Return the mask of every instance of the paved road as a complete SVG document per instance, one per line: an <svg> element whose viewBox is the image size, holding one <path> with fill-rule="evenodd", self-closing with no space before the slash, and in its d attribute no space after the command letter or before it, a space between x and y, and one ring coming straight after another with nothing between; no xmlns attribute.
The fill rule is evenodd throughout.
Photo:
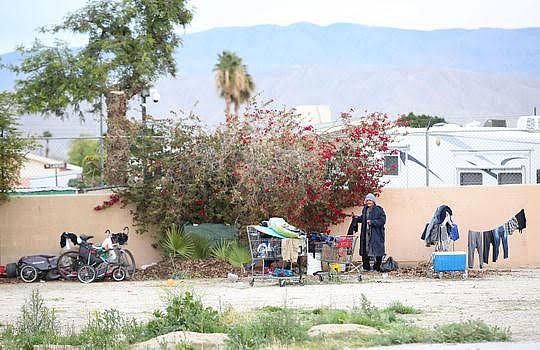
<svg viewBox="0 0 540 350"><path fill-rule="evenodd" d="M485 279L451 280L406 279L382 278L374 273L362 283L346 284L317 284L302 286L289 286L281 288L273 284L256 283L255 287L249 287L247 282L232 283L222 280L186 280L179 283L179 288L191 288L208 305L218 308L230 306L241 310L269 305L296 307L312 307L327 306L343 308L359 305L363 294L376 306L383 307L396 300L422 310L421 315L412 315L409 319L422 326L474 319L481 319L491 324L510 328L515 341L540 341L540 269L515 271L509 274L497 275ZM53 282L29 284L0 284L0 323L14 322L21 306L34 288L38 289L46 300L46 304L56 310L59 319L66 325L80 326L86 322L88 313L95 310L113 308L138 319L149 319L153 310L163 306L163 296L170 290L164 281L144 282L103 282L84 285L77 282Z"/></svg>

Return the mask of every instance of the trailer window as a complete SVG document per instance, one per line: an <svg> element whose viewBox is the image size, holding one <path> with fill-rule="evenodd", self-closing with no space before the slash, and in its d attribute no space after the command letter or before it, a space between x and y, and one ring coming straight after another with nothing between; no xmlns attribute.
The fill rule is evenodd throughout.
<svg viewBox="0 0 540 350"><path fill-rule="evenodd" d="M498 176L498 183L499 185L510 184L522 184L522 177L523 177L521 173L514 173L506 172L504 173L499 173Z"/></svg>
<svg viewBox="0 0 540 350"><path fill-rule="evenodd" d="M481 185L483 184L482 177L482 173L478 172L464 172L460 173L460 185L462 186L477 185Z"/></svg>
<svg viewBox="0 0 540 350"><path fill-rule="evenodd" d="M387 175L392 175L396 176L399 175L399 159L398 155L385 155L384 160L384 174Z"/></svg>

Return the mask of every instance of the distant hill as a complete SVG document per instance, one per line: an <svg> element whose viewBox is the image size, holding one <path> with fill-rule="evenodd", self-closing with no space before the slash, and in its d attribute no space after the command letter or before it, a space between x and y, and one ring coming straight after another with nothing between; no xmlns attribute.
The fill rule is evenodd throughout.
<svg viewBox="0 0 540 350"><path fill-rule="evenodd" d="M263 98L273 98L280 104L291 106L303 104L329 104L334 115L353 106L358 110L381 111L395 115L408 112L438 114L451 121L464 122L496 116L513 116L530 113L534 106L540 106L540 27L514 30L497 29L416 31L347 24L317 26L306 22L283 27L271 25L231 28L219 28L183 36L184 45L176 54L179 73L177 79L164 79L157 84L162 96L160 104L149 104L149 112L160 116L172 109L194 110L211 124L223 120L223 101L218 97L214 87L212 69L218 53L225 49L235 51L243 58L254 78ZM58 124L59 133L97 132L96 122L90 122L78 127ZM24 118L24 129L38 131L44 128L42 118ZM10 72L0 71L0 88L10 88L13 84L13 77ZM3 63L17 60L17 54L1 55ZM141 113L134 108L130 114L136 118ZM57 121L47 121L56 125Z"/></svg>

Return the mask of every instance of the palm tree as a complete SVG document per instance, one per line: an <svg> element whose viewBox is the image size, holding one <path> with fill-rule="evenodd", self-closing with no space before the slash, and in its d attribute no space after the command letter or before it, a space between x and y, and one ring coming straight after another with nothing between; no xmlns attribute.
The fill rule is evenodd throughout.
<svg viewBox="0 0 540 350"><path fill-rule="evenodd" d="M45 157L48 158L49 156L49 138L51 138L53 136L51 132L47 130L45 130L42 135L43 138L45 138L46 145L45 148Z"/></svg>
<svg viewBox="0 0 540 350"><path fill-rule="evenodd" d="M218 61L214 68L216 87L217 87L221 97L225 98L226 107L225 112L228 117L230 113L231 104L234 104L235 114L238 117L241 104L247 102L251 96L255 88L254 82L251 76L247 72L247 67L242 64L241 58L234 53L229 51L224 51L218 55Z"/></svg>

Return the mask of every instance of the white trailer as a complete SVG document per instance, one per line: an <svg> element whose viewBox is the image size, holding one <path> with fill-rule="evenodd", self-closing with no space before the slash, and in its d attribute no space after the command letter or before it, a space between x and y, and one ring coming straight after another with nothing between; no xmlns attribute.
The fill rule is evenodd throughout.
<svg viewBox="0 0 540 350"><path fill-rule="evenodd" d="M399 128L395 132L395 140L391 148L397 151L392 154L385 154L385 174L383 180L388 182L386 186L404 188L428 186L440 187L447 186L525 184L540 183L540 117L526 116L519 119L517 128L495 127L465 127L449 124L437 124L428 129Z"/></svg>

